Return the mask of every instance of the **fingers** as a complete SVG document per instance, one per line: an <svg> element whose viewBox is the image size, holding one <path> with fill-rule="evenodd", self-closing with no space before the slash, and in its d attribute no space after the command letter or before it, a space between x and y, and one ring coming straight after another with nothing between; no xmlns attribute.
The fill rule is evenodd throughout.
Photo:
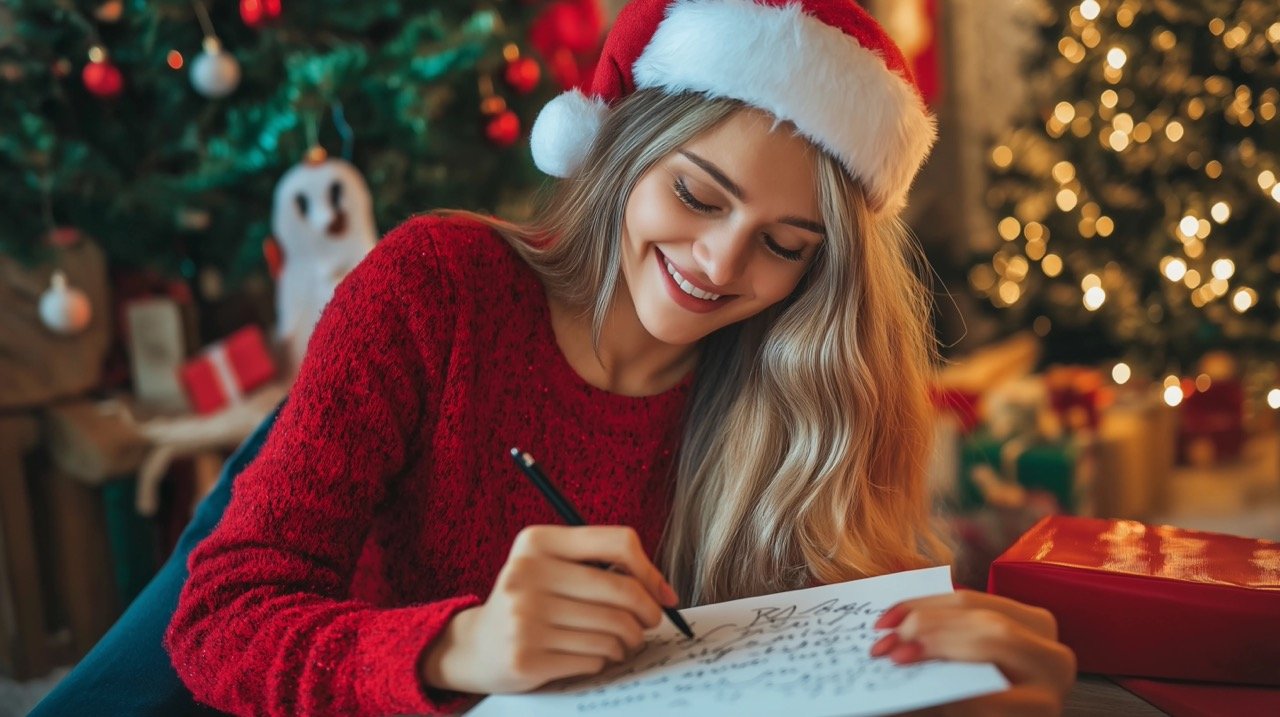
<svg viewBox="0 0 1280 717"><path fill-rule="evenodd" d="M560 562L554 574L544 571L542 588L548 593L581 602L594 603L627 611L645 628L655 627L661 622L663 615L661 607L636 579L630 576L601 570L576 563Z"/></svg>
<svg viewBox="0 0 1280 717"><path fill-rule="evenodd" d="M1070 649L1033 631L1002 613L984 609L949 607L916 608L905 617L895 631L873 646L873 656L887 656L896 662L905 663L926 659L940 659L971 662L993 662L1013 684L1046 687L1064 696L1075 677L1075 659Z"/></svg>
<svg viewBox="0 0 1280 717"><path fill-rule="evenodd" d="M548 623L554 627L572 630L597 632L614 636L622 645L628 656L641 648L645 643L644 628L632 613L622 609L589 603L580 602L557 596L550 596L546 603L546 618Z"/></svg>
<svg viewBox="0 0 1280 717"><path fill-rule="evenodd" d="M657 603L674 607L678 603L677 595L645 553L639 538L633 528L618 526L528 526L517 535L512 554L535 553L549 555L569 562L605 562L638 581Z"/></svg>
<svg viewBox="0 0 1280 717"><path fill-rule="evenodd" d="M1050 611L1040 607L1028 605L1005 597L971 590L959 590L952 593L918 598L901 602L887 610L876 624L878 628L894 628L912 611L922 608L961 608L984 609L1003 614L1049 640L1058 640L1058 633L1056 620Z"/></svg>

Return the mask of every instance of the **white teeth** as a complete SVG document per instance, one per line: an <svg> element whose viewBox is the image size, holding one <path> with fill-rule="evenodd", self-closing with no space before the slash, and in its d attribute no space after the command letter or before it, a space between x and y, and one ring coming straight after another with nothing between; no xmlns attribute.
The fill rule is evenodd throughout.
<svg viewBox="0 0 1280 717"><path fill-rule="evenodd" d="M694 286L680 275L673 265L664 257L664 263L667 270L681 289L686 293L701 299L708 300L718 300L722 296L715 294L703 291Z"/></svg>

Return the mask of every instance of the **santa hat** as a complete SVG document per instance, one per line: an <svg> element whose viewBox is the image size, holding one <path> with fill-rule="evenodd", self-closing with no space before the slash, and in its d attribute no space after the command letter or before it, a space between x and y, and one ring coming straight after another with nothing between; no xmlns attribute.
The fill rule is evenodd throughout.
<svg viewBox="0 0 1280 717"><path fill-rule="evenodd" d="M669 92L697 91L709 96L734 98L793 123L801 134L836 158L866 188L870 205L879 214L896 214L903 206L911 183L936 138L935 125L898 47L868 13L851 0L632 0L621 12L608 36L587 95L575 89L557 96L542 109L531 131L531 148L536 165L550 176L567 177L578 171L611 106L638 88L661 88Z"/></svg>

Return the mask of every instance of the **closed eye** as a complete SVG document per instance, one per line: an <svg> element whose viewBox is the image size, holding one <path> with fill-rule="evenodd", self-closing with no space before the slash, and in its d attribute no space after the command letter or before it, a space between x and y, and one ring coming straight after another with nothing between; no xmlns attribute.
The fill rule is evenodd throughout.
<svg viewBox="0 0 1280 717"><path fill-rule="evenodd" d="M718 208L705 204L697 200L689 191L682 178L675 178L673 187L675 192L683 203L691 209L702 214L709 214ZM764 234L767 246L772 252L789 261L800 261L804 258L802 250L794 250L788 249L776 243L768 233Z"/></svg>

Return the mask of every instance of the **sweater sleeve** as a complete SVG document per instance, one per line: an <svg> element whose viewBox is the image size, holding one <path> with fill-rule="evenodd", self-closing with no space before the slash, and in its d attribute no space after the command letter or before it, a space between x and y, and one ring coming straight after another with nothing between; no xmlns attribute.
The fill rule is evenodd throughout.
<svg viewBox="0 0 1280 717"><path fill-rule="evenodd" d="M418 435L437 420L435 404L446 370L457 299L428 234L433 224L419 218L391 232L341 284L319 321L290 397L256 460L237 477L232 499L219 526L189 557L190 575L164 640L177 672L199 701L230 713L260 715L359 715L456 713L473 697L429 689L417 676L420 656L456 612L481 602L475 594L398 608L379 607L349 598L349 585L376 509L418 450ZM428 300L401 301L406 285L432 288Z"/></svg>

